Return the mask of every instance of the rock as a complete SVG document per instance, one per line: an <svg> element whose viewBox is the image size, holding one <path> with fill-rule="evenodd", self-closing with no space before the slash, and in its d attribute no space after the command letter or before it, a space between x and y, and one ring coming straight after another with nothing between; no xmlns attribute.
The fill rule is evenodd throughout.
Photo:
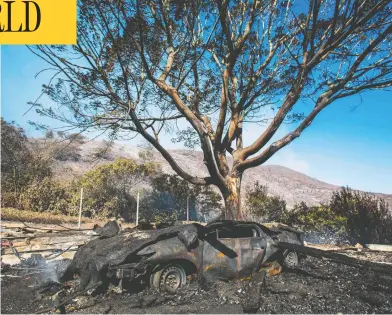
<svg viewBox="0 0 392 315"><path fill-rule="evenodd" d="M115 236L119 233L121 229L120 226L117 221L109 221L102 227L97 227L95 230L95 232L99 234L103 237L106 238L110 238Z"/></svg>
<svg viewBox="0 0 392 315"><path fill-rule="evenodd" d="M357 243L354 247L358 249L363 249L364 248L361 244Z"/></svg>

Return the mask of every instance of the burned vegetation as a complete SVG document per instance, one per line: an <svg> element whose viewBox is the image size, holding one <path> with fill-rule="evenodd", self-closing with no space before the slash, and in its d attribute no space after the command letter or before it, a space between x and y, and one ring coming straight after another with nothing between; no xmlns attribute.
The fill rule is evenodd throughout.
<svg viewBox="0 0 392 315"><path fill-rule="evenodd" d="M97 237L78 249L73 260L46 261L41 255L35 255L13 266L2 265L2 313L51 313L57 311L69 313L318 313L390 313L392 309L392 253L372 251L350 247L343 249L326 251L305 245L298 231L282 224L266 226L251 222L216 221L205 226L198 224L180 224L162 229L143 230L135 228L122 230L116 222L112 221L103 227L94 229Z"/></svg>

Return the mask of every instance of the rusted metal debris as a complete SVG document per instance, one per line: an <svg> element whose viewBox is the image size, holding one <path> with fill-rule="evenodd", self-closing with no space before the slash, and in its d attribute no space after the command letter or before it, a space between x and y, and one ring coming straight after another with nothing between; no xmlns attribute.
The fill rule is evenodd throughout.
<svg viewBox="0 0 392 315"><path fill-rule="evenodd" d="M97 282L91 287L83 289L85 290L80 290L76 292L70 296L66 299L60 302L59 299L56 304L56 305L53 306L37 312L36 314L52 313L57 309L61 309L62 307L65 311L65 307L64 306L66 305L74 299L79 296L85 293L90 290L95 288L102 284L100 283L102 282Z"/></svg>

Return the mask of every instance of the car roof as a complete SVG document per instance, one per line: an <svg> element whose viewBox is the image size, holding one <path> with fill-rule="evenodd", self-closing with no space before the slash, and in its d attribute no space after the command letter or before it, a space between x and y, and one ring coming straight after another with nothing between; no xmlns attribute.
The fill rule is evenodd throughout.
<svg viewBox="0 0 392 315"><path fill-rule="evenodd" d="M207 224L206 227L225 227L243 225L256 224L258 223L252 222L242 221L224 220L216 220Z"/></svg>
<svg viewBox="0 0 392 315"><path fill-rule="evenodd" d="M206 225L206 227L211 229L214 228L225 228L225 229L236 226L247 226L251 225L259 227L263 231L268 234L272 232L272 231L276 232L280 230L287 230L293 232L297 234L302 234L302 231L300 231L284 224L279 223L275 223L271 224L272 223L261 224L256 222L250 221L244 221L222 220L217 220L211 222Z"/></svg>
<svg viewBox="0 0 392 315"><path fill-rule="evenodd" d="M232 227L236 227L245 226L249 227L250 226L255 226L262 230L264 232L268 234L270 234L272 231L268 228L256 222L248 221L243 221L223 220L218 220L210 222L206 226L206 228L212 229L217 228L229 229Z"/></svg>

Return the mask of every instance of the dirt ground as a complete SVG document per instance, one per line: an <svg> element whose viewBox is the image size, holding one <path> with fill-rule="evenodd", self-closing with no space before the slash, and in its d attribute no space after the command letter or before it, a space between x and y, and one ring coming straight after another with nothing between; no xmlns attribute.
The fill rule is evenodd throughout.
<svg viewBox="0 0 392 315"><path fill-rule="evenodd" d="M392 274L377 273L370 270L356 268L316 258L309 257L303 261L298 269L292 270L287 270L276 276L266 277L262 292L261 305L257 313L392 313ZM137 292L131 292L137 289L129 287L127 292L120 294L110 289L106 292L93 295L86 294L73 299L66 309L67 313L124 313L243 313L242 303L245 298L244 283L239 281L228 282L206 283L194 280L177 294L160 294L148 289ZM42 311L49 306L48 302L39 291L36 286L43 279L39 272L22 270L10 270L3 273L1 280L1 313L33 313ZM392 263L392 253L383 254L383 259ZM15 275L21 278L10 277L6 275ZM55 287L48 289L56 291Z"/></svg>

